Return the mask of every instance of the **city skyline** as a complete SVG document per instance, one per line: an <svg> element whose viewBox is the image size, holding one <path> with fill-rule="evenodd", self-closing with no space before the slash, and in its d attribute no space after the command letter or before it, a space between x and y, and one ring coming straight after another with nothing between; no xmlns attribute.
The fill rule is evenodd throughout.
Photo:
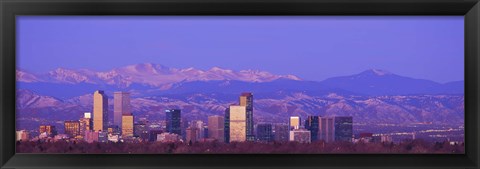
<svg viewBox="0 0 480 169"><path fill-rule="evenodd" d="M465 102L463 17L459 16L267 16L260 17L208 16L101 16L97 17L47 16L19 16L17 29L18 57L16 76L16 136L18 152L49 153L242 153L365 153L372 152L395 153L464 153Z"/></svg>

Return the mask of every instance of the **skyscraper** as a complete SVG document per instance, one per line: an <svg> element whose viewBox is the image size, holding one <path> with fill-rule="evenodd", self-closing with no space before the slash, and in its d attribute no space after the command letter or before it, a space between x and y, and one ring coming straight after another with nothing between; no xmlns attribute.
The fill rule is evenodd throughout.
<svg viewBox="0 0 480 169"><path fill-rule="evenodd" d="M253 94L251 93L245 92L247 93L242 93L239 100L240 100L240 106L245 106L246 108L246 132L247 136L246 136L248 141L254 141L255 139L254 129L253 110Z"/></svg>
<svg viewBox="0 0 480 169"><path fill-rule="evenodd" d="M319 124L319 117L317 116L308 116L306 120L305 121L305 129L309 130L311 133L311 142L316 141L318 140Z"/></svg>
<svg viewBox="0 0 480 169"><path fill-rule="evenodd" d="M204 122L200 120L193 120L195 121L191 121L191 123L190 127L194 127L198 129L198 132L201 133L197 135L197 140L200 140L204 138Z"/></svg>
<svg viewBox="0 0 480 169"><path fill-rule="evenodd" d="M65 134L66 134L71 137L76 137L80 135L80 122L78 121L65 121L64 124L64 128Z"/></svg>
<svg viewBox="0 0 480 169"><path fill-rule="evenodd" d="M91 114L90 112L86 112L85 114L84 112L84 117L82 118L80 118L79 123L80 123L80 127L79 131L81 136L84 137L85 137L85 131L92 130L93 128L92 123L93 123L91 118Z"/></svg>
<svg viewBox="0 0 480 169"><path fill-rule="evenodd" d="M273 141L273 137L272 126L271 124L258 124L257 127L257 133L256 137L259 141L268 142L269 142Z"/></svg>
<svg viewBox="0 0 480 169"><path fill-rule="evenodd" d="M289 125L287 124L276 124L274 127L274 140L278 142L287 142L289 139L289 130L290 132Z"/></svg>
<svg viewBox="0 0 480 169"><path fill-rule="evenodd" d="M131 114L123 114L122 117L122 127L121 125L122 137L124 138L128 138L133 137L134 133L133 129L134 125L134 116Z"/></svg>
<svg viewBox="0 0 480 169"><path fill-rule="evenodd" d="M181 132L181 110L177 109L168 109L170 110L165 110L166 114L166 128L167 132L172 133L174 133L179 135L183 134Z"/></svg>
<svg viewBox="0 0 480 169"><path fill-rule="evenodd" d="M114 112L113 116L114 116L113 120L113 124L119 127L123 126L122 125L122 115L124 114L129 115L132 113L131 110L130 97L130 93L126 92L114 92Z"/></svg>
<svg viewBox="0 0 480 169"><path fill-rule="evenodd" d="M216 115L212 116L209 116L208 119L208 137L214 139L221 141L225 140L224 139L224 117Z"/></svg>
<svg viewBox="0 0 480 169"><path fill-rule="evenodd" d="M335 132L334 117L319 117L319 128L317 136L318 136L318 140L322 140L326 142L333 142L335 139Z"/></svg>
<svg viewBox="0 0 480 169"><path fill-rule="evenodd" d="M230 109L229 107L225 109L224 116L224 141L225 143L229 143L230 141L230 117L229 119L230 115Z"/></svg>
<svg viewBox="0 0 480 169"><path fill-rule="evenodd" d="M299 116L291 116L289 122L290 130L297 129L299 129L301 125L301 120Z"/></svg>
<svg viewBox="0 0 480 169"><path fill-rule="evenodd" d="M230 142L241 142L246 141L247 137L246 128L247 130L247 121L246 123L247 117L246 112L246 108L247 107L243 106L232 105L229 109L230 109L229 121L230 121L229 125L230 133Z"/></svg>
<svg viewBox="0 0 480 169"><path fill-rule="evenodd" d="M353 118L350 116L346 117L335 117L335 141L345 141L350 142L352 141L353 133L353 127L352 122L353 124Z"/></svg>
<svg viewBox="0 0 480 169"><path fill-rule="evenodd" d="M104 91L98 90L94 92L93 99L93 122L94 122L93 126L93 130L96 131L105 131L107 130L108 122L108 99Z"/></svg>

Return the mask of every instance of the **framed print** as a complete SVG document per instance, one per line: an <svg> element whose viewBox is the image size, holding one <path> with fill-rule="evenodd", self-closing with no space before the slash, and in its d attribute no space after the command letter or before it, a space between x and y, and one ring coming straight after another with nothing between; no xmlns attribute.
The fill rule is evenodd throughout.
<svg viewBox="0 0 480 169"><path fill-rule="evenodd" d="M369 168L373 167L424 168L477 168L479 159L478 75L479 1L309 1L159 1L73 1L2 1L1 134L1 164L3 168L68 167L91 168L203 168L207 167L228 168Z"/></svg>

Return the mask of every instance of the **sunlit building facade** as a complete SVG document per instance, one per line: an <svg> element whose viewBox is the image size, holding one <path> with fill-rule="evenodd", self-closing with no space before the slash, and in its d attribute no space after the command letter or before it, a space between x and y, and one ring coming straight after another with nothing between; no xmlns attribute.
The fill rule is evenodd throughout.
<svg viewBox="0 0 480 169"><path fill-rule="evenodd" d="M19 130L21 131L16 131L16 141L28 141L29 139L29 132L25 130Z"/></svg>
<svg viewBox="0 0 480 169"><path fill-rule="evenodd" d="M93 130L96 131L105 131L107 130L108 122L108 99L104 91L99 90L94 92L93 99L93 122L94 122L93 126Z"/></svg>
<svg viewBox="0 0 480 169"><path fill-rule="evenodd" d="M247 140L247 135L246 130L247 126L246 122L247 118L246 112L246 108L247 107L243 106L232 105L229 109L230 109L229 118L230 124L229 122L230 136L229 141L232 142L243 142Z"/></svg>
<svg viewBox="0 0 480 169"><path fill-rule="evenodd" d="M52 137L56 135L57 135L57 130L55 126L51 125L40 125L39 128L39 134L46 133L47 137Z"/></svg>
<svg viewBox="0 0 480 169"><path fill-rule="evenodd" d="M128 114L123 114L122 117L122 128L121 126L122 136L124 138L128 138L133 137L134 133L133 128L134 130L134 116L132 114L126 115Z"/></svg>
<svg viewBox="0 0 480 169"><path fill-rule="evenodd" d="M85 112L83 118L80 118L79 122L80 128L79 127L79 132L82 137L85 137L85 131L92 130L93 128L93 122L91 117L91 113L90 112L86 112L86 114Z"/></svg>
<svg viewBox="0 0 480 169"><path fill-rule="evenodd" d="M64 124L64 128L65 134L66 134L70 137L74 138L75 137L80 136L80 122L78 121L65 121Z"/></svg>
<svg viewBox="0 0 480 169"><path fill-rule="evenodd" d="M296 129L299 129L301 125L301 118L298 116L291 116L289 120L290 131L291 130Z"/></svg>

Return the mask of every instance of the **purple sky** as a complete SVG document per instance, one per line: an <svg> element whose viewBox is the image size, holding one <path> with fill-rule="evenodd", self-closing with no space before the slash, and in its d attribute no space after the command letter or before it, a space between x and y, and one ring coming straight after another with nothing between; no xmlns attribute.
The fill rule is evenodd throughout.
<svg viewBox="0 0 480 169"><path fill-rule="evenodd" d="M156 63L171 67L182 68L193 67L201 69L208 69L214 66L236 70L249 69L265 70L277 74L293 74L308 80L323 80L330 77L355 74L370 68L384 69L393 73L409 77L426 79L442 82L464 80L464 16L332 16L298 17L252 17L214 16L210 17L160 16L151 17L143 16L96 16L92 17L80 16L19 16L17 20L17 40L18 68L30 71L44 72L58 67L71 68L84 68L103 71L122 66L139 63Z"/></svg>

